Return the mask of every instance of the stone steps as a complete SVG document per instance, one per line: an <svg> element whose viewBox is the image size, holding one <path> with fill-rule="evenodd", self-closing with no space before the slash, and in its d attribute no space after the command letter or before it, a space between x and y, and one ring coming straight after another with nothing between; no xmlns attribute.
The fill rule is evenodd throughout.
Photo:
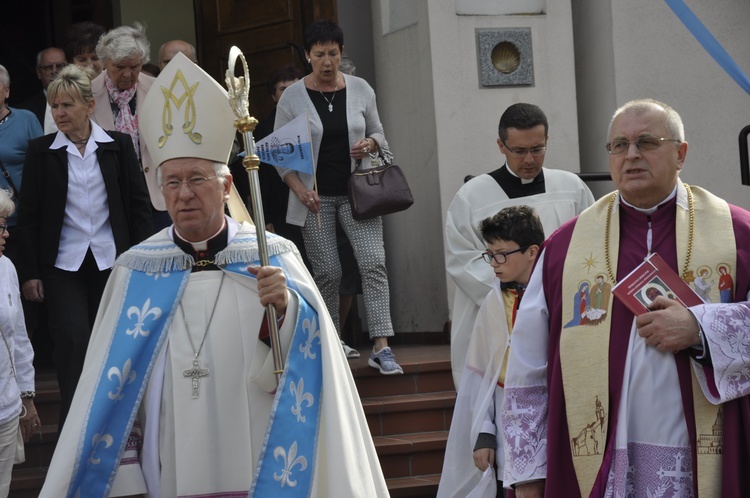
<svg viewBox="0 0 750 498"><path fill-rule="evenodd" d="M389 489L392 497L434 497L437 491L449 429L456 397L450 366L450 348L445 345L429 346L395 346L393 349L405 375L384 376L368 365L363 351L363 358L349 361L360 395L366 417Z"/></svg>
<svg viewBox="0 0 750 498"><path fill-rule="evenodd" d="M404 370L404 375L385 376L367 365L367 348L361 348L362 358L348 361L359 392L366 417L392 498L426 498L435 496L441 472L444 452L456 397L451 375L449 345L423 346L393 346L399 362ZM53 371L40 371L37 375L37 397L35 401L43 426L39 434L26 444L26 462L14 467L10 496L14 498L33 498L38 496L57 441L57 418L59 407L59 395Z"/></svg>

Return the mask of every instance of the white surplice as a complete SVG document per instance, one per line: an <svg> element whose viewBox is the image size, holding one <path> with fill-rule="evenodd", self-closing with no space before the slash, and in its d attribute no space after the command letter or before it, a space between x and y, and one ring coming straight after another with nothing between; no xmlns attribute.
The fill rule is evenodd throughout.
<svg viewBox="0 0 750 498"><path fill-rule="evenodd" d="M497 476L502 477L504 458L499 420L499 415L503 400L504 390L498 383L506 352L510 344L510 335L500 279L495 278L492 288L479 310L471 338L461 381L458 391L445 453L444 463L437 498L462 498L468 496L495 498L497 485L494 468L484 473L474 465L473 452L479 433L488 433L496 436L498 445L495 455L498 469Z"/></svg>
<svg viewBox="0 0 750 498"><path fill-rule="evenodd" d="M592 194L583 182L574 174L566 171L544 168L545 193L510 199L492 176L485 174L476 177L463 185L456 194L447 212L445 232L445 251L447 271L456 285L452 311L451 336L451 361L455 387L460 385L460 379L473 327L479 308L490 290L495 276L491 268L480 257L486 246L479 230L480 222L509 206L528 205L535 209L543 225L545 236L549 236L562 224L580 213L594 202Z"/></svg>

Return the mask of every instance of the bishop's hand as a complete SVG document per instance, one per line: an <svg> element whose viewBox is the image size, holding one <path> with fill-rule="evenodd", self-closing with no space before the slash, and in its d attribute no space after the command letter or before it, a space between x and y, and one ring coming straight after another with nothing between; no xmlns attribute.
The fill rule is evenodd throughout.
<svg viewBox="0 0 750 498"><path fill-rule="evenodd" d="M274 305L276 312L279 317L285 314L289 300L286 279L282 269L278 267L268 266L261 267L255 266L248 266L248 271L257 278L259 295L261 304L265 307L270 304Z"/></svg>

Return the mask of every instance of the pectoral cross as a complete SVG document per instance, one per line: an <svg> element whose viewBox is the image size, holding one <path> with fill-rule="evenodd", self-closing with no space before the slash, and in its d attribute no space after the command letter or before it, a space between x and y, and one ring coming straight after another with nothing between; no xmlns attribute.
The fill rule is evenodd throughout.
<svg viewBox="0 0 750 498"><path fill-rule="evenodd" d="M196 400L199 396L199 381L201 377L205 377L209 375L209 370L200 368L197 357L193 362L193 367L189 369L183 370L183 377L192 379L192 398Z"/></svg>

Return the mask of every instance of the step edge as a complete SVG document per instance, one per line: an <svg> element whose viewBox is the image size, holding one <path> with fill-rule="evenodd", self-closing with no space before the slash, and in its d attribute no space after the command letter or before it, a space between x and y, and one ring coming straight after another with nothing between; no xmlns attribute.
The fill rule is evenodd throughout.
<svg viewBox="0 0 750 498"><path fill-rule="evenodd" d="M390 413L399 413L439 409L452 409L455 407L456 393L447 391L438 391L436 392L388 396L361 398L361 403L366 415L374 415Z"/></svg>

